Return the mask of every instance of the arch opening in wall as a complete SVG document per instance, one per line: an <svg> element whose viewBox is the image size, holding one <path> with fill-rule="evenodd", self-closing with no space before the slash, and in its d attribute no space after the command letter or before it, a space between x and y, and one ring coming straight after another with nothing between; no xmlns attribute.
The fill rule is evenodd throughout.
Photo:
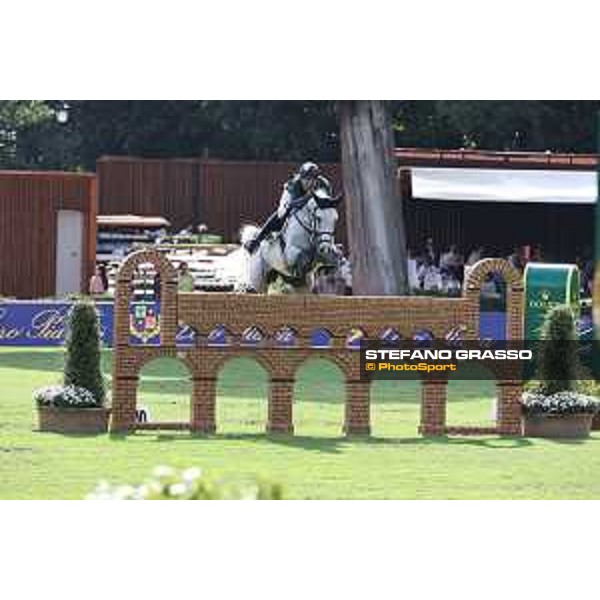
<svg viewBox="0 0 600 600"><path fill-rule="evenodd" d="M183 361L173 357L157 357L145 363L139 372L136 413L136 428L141 429L148 428L159 429L161 424L170 429L188 429L191 421L191 401L192 389L191 374L187 366Z"/></svg>
<svg viewBox="0 0 600 600"><path fill-rule="evenodd" d="M447 427L479 427L486 428L495 427L497 423L497 412L499 391L494 374L483 365L472 362L466 362L458 365L457 371L449 375L447 387L446 422Z"/></svg>
<svg viewBox="0 0 600 600"><path fill-rule="evenodd" d="M342 435L345 411L345 376L341 368L331 359L324 357L313 357L301 363L295 373L295 381L293 391L293 400L294 430L297 435L325 437L338 437Z"/></svg>
<svg viewBox="0 0 600 600"><path fill-rule="evenodd" d="M216 426L218 434L252 434L263 433L266 427L268 415L268 385L269 377L265 368L256 359L248 357L236 357L225 361L219 370L218 375L216 393Z"/></svg>
<svg viewBox="0 0 600 600"><path fill-rule="evenodd" d="M521 271L506 260L489 258L481 260L468 270L464 286L465 294L471 301L479 303L480 323L479 337L485 339L506 339L510 336L514 339L522 339L522 311L523 277Z"/></svg>
<svg viewBox="0 0 600 600"><path fill-rule="evenodd" d="M160 275L152 263L141 263L133 270L129 286L128 310L129 324L129 344L136 346L148 346L161 345L161 282Z"/></svg>
<svg viewBox="0 0 600 600"><path fill-rule="evenodd" d="M394 373L394 378L387 380L372 380L370 385L371 423L371 434L375 437L387 438L414 437L417 433L420 421L421 399L421 379L413 373L399 371Z"/></svg>
<svg viewBox="0 0 600 600"><path fill-rule="evenodd" d="M502 340L506 338L507 308L507 283L503 274L499 271L490 271L484 276L479 289L479 309L480 313L479 328L479 337L482 339Z"/></svg>

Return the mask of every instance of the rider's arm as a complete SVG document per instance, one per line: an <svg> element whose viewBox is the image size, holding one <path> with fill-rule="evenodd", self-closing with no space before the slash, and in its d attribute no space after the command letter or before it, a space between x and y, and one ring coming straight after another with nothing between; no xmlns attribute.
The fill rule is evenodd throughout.
<svg viewBox="0 0 600 600"><path fill-rule="evenodd" d="M292 201L292 196L285 185L282 194L280 198L278 207L277 211L277 215L279 218L283 218L290 206Z"/></svg>
<svg viewBox="0 0 600 600"><path fill-rule="evenodd" d="M313 192L311 191L297 198L292 194L288 185L286 184L279 202L277 213L279 218L284 218L290 209L301 208L310 198Z"/></svg>

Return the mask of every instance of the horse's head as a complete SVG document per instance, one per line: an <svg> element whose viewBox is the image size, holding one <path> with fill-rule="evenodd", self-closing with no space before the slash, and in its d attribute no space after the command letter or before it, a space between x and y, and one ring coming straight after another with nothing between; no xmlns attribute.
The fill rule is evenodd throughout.
<svg viewBox="0 0 600 600"><path fill-rule="evenodd" d="M339 216L337 208L342 196L334 198L325 192L320 194L318 190L309 203L309 209L312 215L314 242L316 251L315 256L316 260L326 265L338 265L338 253L335 246L335 229Z"/></svg>

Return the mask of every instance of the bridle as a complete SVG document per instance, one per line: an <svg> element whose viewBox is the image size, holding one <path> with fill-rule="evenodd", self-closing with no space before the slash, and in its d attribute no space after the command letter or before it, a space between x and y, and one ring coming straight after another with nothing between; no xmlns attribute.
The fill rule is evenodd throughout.
<svg viewBox="0 0 600 600"><path fill-rule="evenodd" d="M316 209L311 209L307 207L310 215L310 223L304 222L298 215L301 209L296 210L291 215L296 221L309 235L311 242L316 241L316 245L320 245L323 242L328 241L333 242L335 230L319 230L317 225L318 219L316 212Z"/></svg>

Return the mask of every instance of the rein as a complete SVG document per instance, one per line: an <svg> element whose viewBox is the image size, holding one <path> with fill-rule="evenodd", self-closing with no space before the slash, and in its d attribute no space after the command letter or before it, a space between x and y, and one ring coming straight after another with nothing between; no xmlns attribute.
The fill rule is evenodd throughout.
<svg viewBox="0 0 600 600"><path fill-rule="evenodd" d="M329 236L333 237L335 231L323 230L319 230L311 226L306 224L298 215L298 211L294 211L291 216L293 216L301 227L307 232L312 240L315 236L319 241L322 237ZM316 215L312 211L313 221L316 221Z"/></svg>

